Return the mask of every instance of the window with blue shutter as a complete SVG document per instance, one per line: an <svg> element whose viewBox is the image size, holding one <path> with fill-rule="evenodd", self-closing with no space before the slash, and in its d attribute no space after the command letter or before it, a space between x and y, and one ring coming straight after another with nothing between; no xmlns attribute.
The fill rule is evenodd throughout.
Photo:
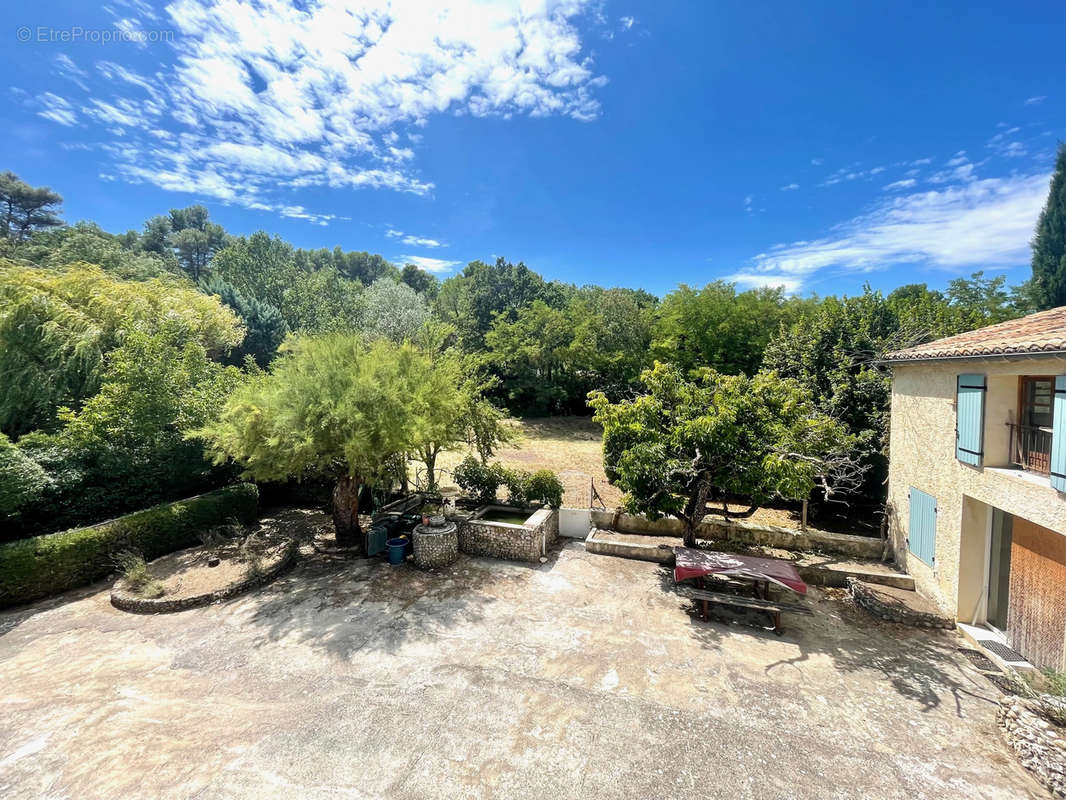
<svg viewBox="0 0 1066 800"><path fill-rule="evenodd" d="M910 551L922 561L932 566L935 558L935 539L937 506L935 497L915 488L911 487L909 497L909 516L908 543Z"/></svg>
<svg viewBox="0 0 1066 800"><path fill-rule="evenodd" d="M1050 461L1050 485L1059 491L1066 492L1066 376L1056 376L1055 381L1055 387L1052 422L1053 426L1051 454Z"/></svg>
<svg viewBox="0 0 1066 800"><path fill-rule="evenodd" d="M965 374L957 376L956 421L956 456L959 461L975 466L982 465L983 453L984 410L986 389L985 375Z"/></svg>

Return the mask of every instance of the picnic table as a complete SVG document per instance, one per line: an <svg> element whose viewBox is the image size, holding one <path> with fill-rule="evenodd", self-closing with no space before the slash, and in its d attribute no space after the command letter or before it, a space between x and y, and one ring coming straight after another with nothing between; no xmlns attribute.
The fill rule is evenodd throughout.
<svg viewBox="0 0 1066 800"><path fill-rule="evenodd" d="M768 613L774 624L775 634L783 634L780 618L781 612L812 614L808 606L772 599L770 592L771 584L801 595L806 595L807 586L792 563L785 560L703 550L685 547L675 547L674 583L696 582L697 587L683 586L680 593L702 603L702 618L706 619L709 604L755 609ZM752 586L752 597L707 590L704 579L708 577L728 578L732 581L749 581Z"/></svg>

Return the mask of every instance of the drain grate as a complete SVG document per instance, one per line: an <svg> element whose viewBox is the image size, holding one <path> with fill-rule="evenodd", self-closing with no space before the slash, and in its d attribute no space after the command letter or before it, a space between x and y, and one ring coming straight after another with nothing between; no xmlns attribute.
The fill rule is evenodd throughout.
<svg viewBox="0 0 1066 800"><path fill-rule="evenodd" d="M1008 662L1025 662L1026 660L1022 655L1009 647L999 642L992 640L983 640L980 643L983 648Z"/></svg>

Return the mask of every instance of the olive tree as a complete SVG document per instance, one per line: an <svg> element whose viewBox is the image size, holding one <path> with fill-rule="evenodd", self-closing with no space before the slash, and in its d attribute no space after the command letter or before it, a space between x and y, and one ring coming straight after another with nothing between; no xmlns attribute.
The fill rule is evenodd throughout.
<svg viewBox="0 0 1066 800"><path fill-rule="evenodd" d="M723 375L704 368L688 378L675 366L658 363L641 377L646 393L612 405L602 392L590 392L590 404L604 429L603 454L606 477L624 492L623 505L628 512L645 514L653 520L669 514L684 522L686 547L695 545L695 532L711 500L738 497L747 499L753 510L773 498L805 499L818 484L828 496L858 481L862 471L849 457L849 437L842 425L817 410L808 392L794 381L782 379L773 373L760 373L752 377Z"/></svg>
<svg viewBox="0 0 1066 800"><path fill-rule="evenodd" d="M269 371L253 375L229 397L218 421L197 430L217 464L231 458L242 465L247 476L259 480L282 480L290 477L325 476L334 480L333 517L339 546L361 546L358 499L361 487L379 485L392 479L398 462L431 434L432 422L460 400L452 373L441 369L412 345L380 340L367 345L357 333L339 332L316 337L298 337L287 342Z"/></svg>

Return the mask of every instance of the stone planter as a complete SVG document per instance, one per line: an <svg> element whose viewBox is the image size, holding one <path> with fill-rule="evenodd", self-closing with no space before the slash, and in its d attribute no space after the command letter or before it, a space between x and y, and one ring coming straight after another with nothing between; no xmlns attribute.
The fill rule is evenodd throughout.
<svg viewBox="0 0 1066 800"><path fill-rule="evenodd" d="M127 612L145 614L172 613L199 607L227 600L252 589L267 585L291 567L295 562L298 555L298 548L295 542L289 542L279 560L263 573L243 580L223 588L202 594L177 598L144 598L126 590L122 580L117 581L111 592L110 600L114 607Z"/></svg>
<svg viewBox="0 0 1066 800"><path fill-rule="evenodd" d="M454 522L446 522L438 526L418 524L412 532L413 546L413 559L416 566L423 569L431 569L450 565L457 559L459 550L458 543L458 528Z"/></svg>
<svg viewBox="0 0 1066 800"><path fill-rule="evenodd" d="M491 505L479 508L472 517L461 522L459 532L460 548L465 554L519 561L538 562L554 546L558 538L559 522L559 511L547 507L525 511L505 506ZM526 519L520 524L496 521L484 518L486 512L497 511L526 513Z"/></svg>

